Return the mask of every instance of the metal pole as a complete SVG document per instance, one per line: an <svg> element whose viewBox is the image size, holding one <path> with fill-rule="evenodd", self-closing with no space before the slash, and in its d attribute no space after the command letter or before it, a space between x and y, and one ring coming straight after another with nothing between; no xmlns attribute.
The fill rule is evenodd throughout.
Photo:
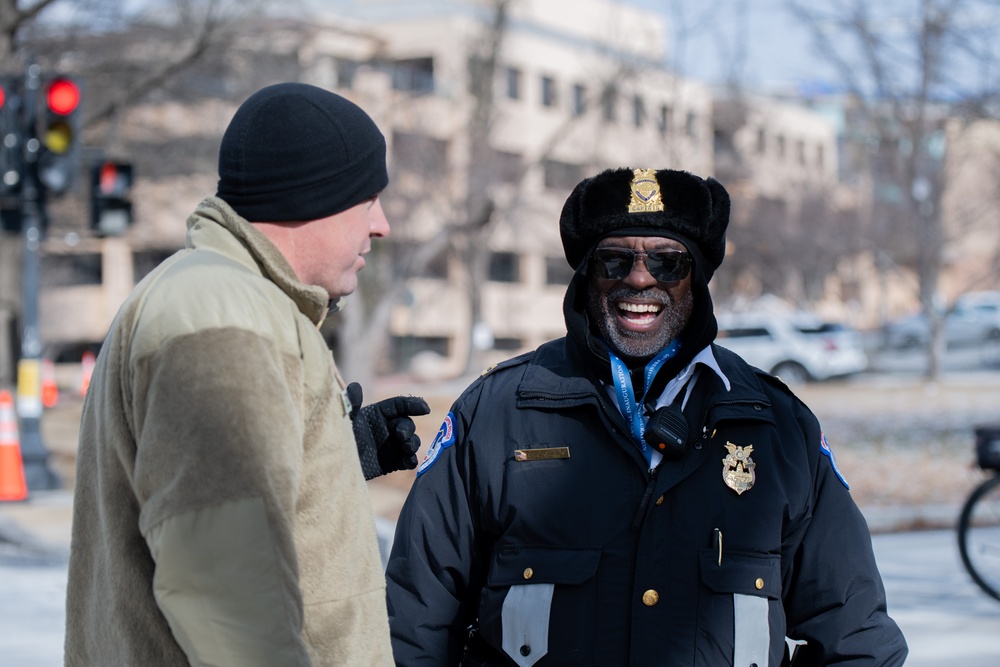
<svg viewBox="0 0 1000 667"><path fill-rule="evenodd" d="M18 366L18 411L20 419L20 443L26 481L29 490L48 490L60 487L58 478L48 465L49 454L43 443L40 426L42 412L41 389L41 359L42 345L38 324L38 301L40 266L39 250L42 237L41 217L44 213L44 199L39 189L38 170L38 158L40 147L36 129L36 102L40 85L40 67L33 63L28 66L25 81L24 111L25 125L24 179L22 189L23 290L22 305L23 328L21 354Z"/></svg>

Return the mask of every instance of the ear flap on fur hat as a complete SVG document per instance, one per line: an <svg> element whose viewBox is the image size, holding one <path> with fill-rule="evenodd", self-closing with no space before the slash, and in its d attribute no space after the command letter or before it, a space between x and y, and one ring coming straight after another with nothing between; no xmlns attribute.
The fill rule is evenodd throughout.
<svg viewBox="0 0 1000 667"><path fill-rule="evenodd" d="M722 184L712 178L704 179L685 171L659 170L655 172L655 180L659 187L659 193L643 192L640 203L662 201L662 211L656 206L643 205L634 207L642 210L630 213L630 204L633 200L633 181L641 178L641 170L620 168L607 170L578 184L564 204L560 220L560 232L567 261L576 270L599 240L611 235L648 235L674 238L689 247L693 243L704 262L700 268L707 283L723 260L725 253L725 235L730 213L730 198Z"/></svg>

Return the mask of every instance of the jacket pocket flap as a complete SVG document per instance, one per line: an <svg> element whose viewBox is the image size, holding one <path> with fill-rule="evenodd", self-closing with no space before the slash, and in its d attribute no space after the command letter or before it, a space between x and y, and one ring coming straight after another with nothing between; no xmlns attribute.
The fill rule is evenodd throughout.
<svg viewBox="0 0 1000 667"><path fill-rule="evenodd" d="M506 586L532 584L581 584L595 575L599 563L601 552L597 549L562 549L543 547L525 547L514 550L506 550L495 553L488 578L488 586Z"/></svg>
<svg viewBox="0 0 1000 667"><path fill-rule="evenodd" d="M775 555L757 554L742 552L723 551L720 565L718 550L710 548L700 550L701 579L705 586L716 593L729 593L762 596L775 599L780 596L781 583L780 578L780 557Z"/></svg>
<svg viewBox="0 0 1000 667"><path fill-rule="evenodd" d="M745 405L741 404L735 405L720 405L714 406L711 410L711 415L713 423L717 424L723 421L732 420L761 422L773 425L777 424L773 418L770 404L763 402L754 402L754 413L749 413Z"/></svg>

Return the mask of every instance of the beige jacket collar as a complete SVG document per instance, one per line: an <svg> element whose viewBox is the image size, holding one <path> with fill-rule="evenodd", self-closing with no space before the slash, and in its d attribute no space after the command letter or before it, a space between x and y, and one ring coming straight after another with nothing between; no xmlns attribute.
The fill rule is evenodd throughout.
<svg viewBox="0 0 1000 667"><path fill-rule="evenodd" d="M219 252L268 278L295 302L299 310L318 326L326 317L331 306L327 292L320 287L300 282L289 262L266 236L239 215L222 199L213 196L205 198L187 220L186 247L210 249Z"/></svg>

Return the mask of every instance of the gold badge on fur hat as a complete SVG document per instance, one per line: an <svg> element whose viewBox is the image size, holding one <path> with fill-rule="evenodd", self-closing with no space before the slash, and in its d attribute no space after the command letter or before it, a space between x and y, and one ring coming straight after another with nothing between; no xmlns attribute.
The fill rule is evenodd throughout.
<svg viewBox="0 0 1000 667"><path fill-rule="evenodd" d="M633 179L631 183L631 201L628 209L630 213L643 212L657 212L665 210L661 197L659 184L656 178L656 169L635 169Z"/></svg>

